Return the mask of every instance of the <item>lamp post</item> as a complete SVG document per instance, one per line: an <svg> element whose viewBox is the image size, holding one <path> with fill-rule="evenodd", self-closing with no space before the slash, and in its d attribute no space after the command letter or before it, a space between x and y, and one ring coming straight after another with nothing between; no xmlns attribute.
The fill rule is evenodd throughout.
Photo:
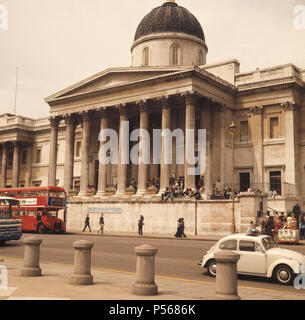
<svg viewBox="0 0 305 320"><path fill-rule="evenodd" d="M230 133L232 136L232 218L231 233L234 234L236 233L235 219L235 215L234 198L235 191L234 184L235 184L234 177L234 138L235 130L237 127L234 122L233 120L229 127Z"/></svg>

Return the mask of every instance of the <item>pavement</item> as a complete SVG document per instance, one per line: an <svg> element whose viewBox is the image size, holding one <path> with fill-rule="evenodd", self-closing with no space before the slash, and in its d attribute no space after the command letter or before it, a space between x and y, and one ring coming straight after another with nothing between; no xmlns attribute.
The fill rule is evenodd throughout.
<svg viewBox="0 0 305 320"><path fill-rule="evenodd" d="M77 286L69 284L69 280L73 272L73 266L60 263L41 263L42 277L20 277L20 271L23 265L23 259L0 256L0 300L216 300L215 291L216 285L214 277L207 281L193 280L162 276L156 275L155 281L158 286L158 295L147 297L134 295L132 292L132 286L135 281L135 273L103 268L92 268L91 272L94 278L94 284L89 286ZM305 290L285 291L285 287L281 287L279 290L273 289L247 287L242 285L238 287L238 293L242 300L305 300ZM1 266L6 266L8 275L8 289L1 289ZM185 238L190 240L211 241L218 241L221 237L214 236L199 236L192 235ZM134 237L139 237L134 233L123 233L107 232L103 236ZM156 238L173 239L173 234L157 234L145 234L144 238ZM69 234L85 234L76 230L69 230ZM86 230L85 235L97 236L95 231L91 233Z"/></svg>
<svg viewBox="0 0 305 320"><path fill-rule="evenodd" d="M2 260L0 264L7 268L8 278L8 288L4 289L0 287L0 300L109 300L216 300L215 291L216 286L214 277L210 281L190 280L156 275L155 281L158 286L158 295L147 297L134 295L132 292L132 286L136 278L135 273L109 269L99 268L92 268L91 272L94 279L94 284L89 286L77 286L69 284L69 280L73 272L73 266L57 263L41 263L42 276L38 277L21 277L20 272L23 265L23 259L0 257ZM285 287L279 290L238 286L238 293L242 300L305 300L305 290L285 291Z"/></svg>

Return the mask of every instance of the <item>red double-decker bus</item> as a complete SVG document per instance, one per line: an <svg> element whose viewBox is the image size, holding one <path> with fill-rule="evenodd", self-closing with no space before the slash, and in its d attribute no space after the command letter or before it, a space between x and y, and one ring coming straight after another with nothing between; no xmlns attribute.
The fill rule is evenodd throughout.
<svg viewBox="0 0 305 320"><path fill-rule="evenodd" d="M51 187L40 187L18 188L12 188L0 189L0 196L4 196L19 199L20 201L20 212L13 212L14 218L22 220L22 231L35 231L39 233L43 233L49 230L58 233L66 232L66 226L65 222L66 218L66 194L64 188L49 186Z"/></svg>

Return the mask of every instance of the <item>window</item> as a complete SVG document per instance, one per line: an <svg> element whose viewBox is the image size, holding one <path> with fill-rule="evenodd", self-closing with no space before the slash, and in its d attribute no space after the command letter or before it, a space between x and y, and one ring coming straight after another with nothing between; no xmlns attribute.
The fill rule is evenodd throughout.
<svg viewBox="0 0 305 320"><path fill-rule="evenodd" d="M75 147L76 150L75 155L78 159L80 157L81 145L81 141L77 141L76 144L76 149Z"/></svg>
<svg viewBox="0 0 305 320"><path fill-rule="evenodd" d="M149 49L147 46L145 49L144 47L143 54L143 65L144 67L149 66Z"/></svg>
<svg viewBox="0 0 305 320"><path fill-rule="evenodd" d="M239 174L240 176L240 191L243 192L247 192L250 187L250 173L241 173Z"/></svg>
<svg viewBox="0 0 305 320"><path fill-rule="evenodd" d="M282 194L281 189L281 171L271 171L269 174L270 187L270 191L276 191L277 196Z"/></svg>
<svg viewBox="0 0 305 320"><path fill-rule="evenodd" d="M40 190L39 192L39 196L48 196L48 191L46 190Z"/></svg>
<svg viewBox="0 0 305 320"><path fill-rule="evenodd" d="M279 137L279 118L277 117L271 117L270 120L270 139L278 139Z"/></svg>
<svg viewBox="0 0 305 320"><path fill-rule="evenodd" d="M204 64L204 62L203 51L201 50L199 50L198 59L198 65L200 66Z"/></svg>
<svg viewBox="0 0 305 320"><path fill-rule="evenodd" d="M8 155L8 167L12 167L13 163L13 157L14 151L13 150L9 150Z"/></svg>
<svg viewBox="0 0 305 320"><path fill-rule="evenodd" d="M37 149L36 154L36 163L41 163L41 149Z"/></svg>
<svg viewBox="0 0 305 320"><path fill-rule="evenodd" d="M227 240L220 244L219 248L222 250L237 250L237 240Z"/></svg>
<svg viewBox="0 0 305 320"><path fill-rule="evenodd" d="M29 211L28 210L27 215L32 217L36 217L36 211Z"/></svg>
<svg viewBox="0 0 305 320"><path fill-rule="evenodd" d="M239 250L242 251L255 252L255 243L252 241L240 241L239 246Z"/></svg>
<svg viewBox="0 0 305 320"><path fill-rule="evenodd" d="M8 195L10 197L16 197L16 192L9 192Z"/></svg>
<svg viewBox="0 0 305 320"><path fill-rule="evenodd" d="M21 163L22 165L26 165L27 161L27 150L22 150L21 159Z"/></svg>
<svg viewBox="0 0 305 320"><path fill-rule="evenodd" d="M175 44L173 44L170 49L170 65L180 65L181 63L181 49L179 45Z"/></svg>
<svg viewBox="0 0 305 320"><path fill-rule="evenodd" d="M248 127L248 121L241 121L240 124L240 142L247 142L249 138L248 136L249 132Z"/></svg>

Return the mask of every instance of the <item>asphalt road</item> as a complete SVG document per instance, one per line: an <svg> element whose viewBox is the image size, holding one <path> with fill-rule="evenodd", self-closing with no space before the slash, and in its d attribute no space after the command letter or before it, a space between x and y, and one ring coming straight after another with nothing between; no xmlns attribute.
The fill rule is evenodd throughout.
<svg viewBox="0 0 305 320"><path fill-rule="evenodd" d="M40 253L40 261L45 263L49 262L53 262L72 265L74 257L73 242L82 239L86 239L95 243L92 253L92 267L102 268L132 272L136 272L136 256L134 252L134 248L142 244L150 244L158 248L158 252L156 258L156 275L164 276L174 278L211 282L215 282L214 278L209 277L206 273L205 269L200 268L197 264L201 257L215 242L213 241L206 241L175 239L150 239L134 237L123 237L92 235L65 235L46 234L38 236L43 240ZM259 278L261 277L238 276L238 282L239 286L262 288L270 290L287 291L305 295L305 291L298 291L292 286L282 286L269 279ZM22 241L13 241L0 246L0 257L10 257L23 258L24 252L24 246ZM305 245L290 245L281 247L297 251L305 254ZM24 234L24 237L33 236L30 234Z"/></svg>

